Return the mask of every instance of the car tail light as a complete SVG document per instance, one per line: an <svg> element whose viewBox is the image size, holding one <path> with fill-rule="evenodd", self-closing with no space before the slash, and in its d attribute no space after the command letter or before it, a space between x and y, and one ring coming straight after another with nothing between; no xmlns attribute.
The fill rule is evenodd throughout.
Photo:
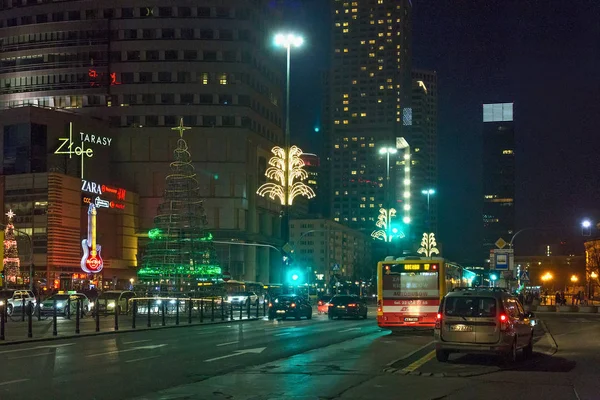
<svg viewBox="0 0 600 400"><path fill-rule="evenodd" d="M269 302L268 305L269 308L273 306L273 304Z"/></svg>
<svg viewBox="0 0 600 400"><path fill-rule="evenodd" d="M328 303L328 307L334 307L334 304L330 303Z"/></svg>
<svg viewBox="0 0 600 400"><path fill-rule="evenodd" d="M441 313L437 313L435 325L435 329L441 329L442 315Z"/></svg>
<svg viewBox="0 0 600 400"><path fill-rule="evenodd" d="M502 331L506 331L508 328L508 318L506 314L502 314L499 316L500 324L500 330Z"/></svg>
<svg viewBox="0 0 600 400"><path fill-rule="evenodd" d="M357 304L355 303L350 303L346 306L349 307L357 307Z"/></svg>
<svg viewBox="0 0 600 400"><path fill-rule="evenodd" d="M377 304L378 306L377 310L378 312L382 312L382 304L381 300L378 300Z"/></svg>
<svg viewBox="0 0 600 400"><path fill-rule="evenodd" d="M296 306L296 304L295 303L291 303L290 306L291 308L295 308Z"/></svg>

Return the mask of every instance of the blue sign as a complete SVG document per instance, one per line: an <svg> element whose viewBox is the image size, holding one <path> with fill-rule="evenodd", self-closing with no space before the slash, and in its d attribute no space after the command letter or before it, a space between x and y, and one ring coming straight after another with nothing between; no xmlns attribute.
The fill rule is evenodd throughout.
<svg viewBox="0 0 600 400"><path fill-rule="evenodd" d="M495 269L502 270L508 270L508 254L496 254L495 257Z"/></svg>

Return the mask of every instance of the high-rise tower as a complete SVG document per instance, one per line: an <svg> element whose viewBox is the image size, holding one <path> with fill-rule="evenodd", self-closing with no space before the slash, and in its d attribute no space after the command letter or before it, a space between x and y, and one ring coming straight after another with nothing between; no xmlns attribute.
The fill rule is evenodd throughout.
<svg viewBox="0 0 600 400"><path fill-rule="evenodd" d="M334 0L332 4L332 34L331 69L325 78L326 88L323 126L326 138L326 167L329 171L331 216L334 220L367 233L373 231L380 207L403 209L404 195L396 192L396 179L404 180L403 172L396 175L394 166L404 166L403 152L398 152L390 161L391 176L390 187L386 188L386 156L379 153L380 146L396 147L396 139L408 135L403 126L403 113L410 107L411 93L411 22L412 6L410 0L374 0L344 1Z"/></svg>

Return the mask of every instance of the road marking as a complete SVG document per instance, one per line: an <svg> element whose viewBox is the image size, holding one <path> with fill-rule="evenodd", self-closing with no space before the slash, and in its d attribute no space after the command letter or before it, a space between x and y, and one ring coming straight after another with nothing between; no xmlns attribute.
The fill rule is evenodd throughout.
<svg viewBox="0 0 600 400"><path fill-rule="evenodd" d="M144 340L139 340L133 341L125 342L121 343L125 345L131 344L147 342L151 341L153 339L148 339Z"/></svg>
<svg viewBox="0 0 600 400"><path fill-rule="evenodd" d="M230 342L223 343L216 345L218 347L230 345L239 343L239 341L234 341Z"/></svg>
<svg viewBox="0 0 600 400"><path fill-rule="evenodd" d="M125 363L130 363L134 362L147 360L157 358L160 356L156 355L158 356L154 356L139 358L125 361L127 362Z"/></svg>
<svg viewBox="0 0 600 400"><path fill-rule="evenodd" d="M126 349L113 351L88 355L85 357L96 357L106 355L128 352L140 350L151 350L163 347L168 345L166 344L159 344L161 345L156 345L140 346L129 349Z"/></svg>
<svg viewBox="0 0 600 400"><path fill-rule="evenodd" d="M267 347L260 347L262 348L257 348L241 350L238 350L232 353L227 355L204 360L206 362L212 362L218 360L227 358L241 355L246 354L259 354L263 352L266 348Z"/></svg>
<svg viewBox="0 0 600 400"><path fill-rule="evenodd" d="M420 359L414 362L407 367L402 370L403 371L409 373L414 371L435 357L436 352L433 350Z"/></svg>
<svg viewBox="0 0 600 400"><path fill-rule="evenodd" d="M281 333L273 335L273 336L277 336L275 337L280 336L290 335L293 333L289 332L283 332L285 333Z"/></svg>
<svg viewBox="0 0 600 400"><path fill-rule="evenodd" d="M73 345L76 343L68 343L66 344L49 345L43 346L39 346L21 349L17 349L11 350L0 351L0 354L12 353L17 352L27 351L43 349L51 348L54 349Z"/></svg>
<svg viewBox="0 0 600 400"><path fill-rule="evenodd" d="M15 357L6 358L9 360L13 360L27 358L31 358L40 356L51 355L56 354L52 352L48 352L46 353L37 353L23 356Z"/></svg>
<svg viewBox="0 0 600 400"><path fill-rule="evenodd" d="M8 381L4 382L0 382L0 386L12 384L17 383L29 381L31 379L19 379L17 380Z"/></svg>
<svg viewBox="0 0 600 400"><path fill-rule="evenodd" d="M363 328L358 327L356 328L350 328L343 330L339 331L339 333L347 332L356 330L360 330Z"/></svg>
<svg viewBox="0 0 600 400"><path fill-rule="evenodd" d="M417 353L421 351L434 343L434 341L432 341L426 344L407 354L401 358L393 361L387 364L386 366L391 366L397 362L407 359ZM390 341L390 343L393 343L393 341Z"/></svg>

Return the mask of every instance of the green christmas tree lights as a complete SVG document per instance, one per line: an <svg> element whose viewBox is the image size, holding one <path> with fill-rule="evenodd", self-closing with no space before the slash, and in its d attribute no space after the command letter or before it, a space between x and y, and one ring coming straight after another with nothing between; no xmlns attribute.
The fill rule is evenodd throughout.
<svg viewBox="0 0 600 400"><path fill-rule="evenodd" d="M138 272L138 281L148 287L148 291L159 292L179 292L192 290L198 280L218 278L221 274L221 269L217 261L212 241L213 237L206 229L207 221L194 168L192 164L187 142L183 138L183 132L191 128L184 127L182 120L179 126L171 129L178 131L180 136L174 154L174 160L171 164L171 173L167 176L163 202L159 205L152 229L148 233L149 241L145 249L142 261L142 266Z"/></svg>

